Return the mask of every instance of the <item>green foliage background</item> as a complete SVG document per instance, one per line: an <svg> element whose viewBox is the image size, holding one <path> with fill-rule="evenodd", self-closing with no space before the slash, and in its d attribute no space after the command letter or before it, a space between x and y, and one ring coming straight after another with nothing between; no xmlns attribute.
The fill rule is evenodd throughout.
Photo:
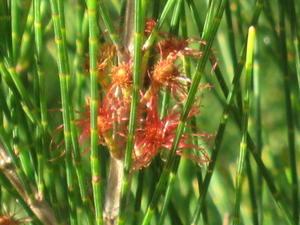
<svg viewBox="0 0 300 225"><path fill-rule="evenodd" d="M299 183L294 175L300 172L299 159L299 130L300 126L299 113L300 108L299 93L300 64L299 51L299 23L300 7L295 0L277 0L243 1L229 0L214 41L211 52L229 89L237 68L232 55L235 51L238 60L245 44L249 26L254 24L256 31L256 46L254 52L253 75L259 85L258 95L254 97L253 82L250 89L250 110L248 131L257 147L259 137L262 139L261 159L271 175L271 181L277 188L280 198L275 201L261 169L249 154L254 186L249 186L249 178L246 174L242 188L241 219L240 224L289 224L299 224L299 191ZM90 151L84 152L86 146L81 147L82 168L88 200L82 202L77 177L75 172L73 149L70 154L73 171L70 178L74 180L70 203L66 196L70 189L66 182L66 156L61 156L65 143L63 132L56 129L63 124L61 109L63 110L61 95L58 64L58 52L54 37L54 24L51 18L52 13L49 1L41 1L41 17L42 45L39 53L35 40L36 28L33 21L36 14L29 10L37 0L2 0L0 8L1 77L0 82L2 92L0 97L1 139L3 149L16 157L13 167L15 171L22 171L18 175L32 186L38 187L39 179L43 180L45 200L53 208L59 224L94 224L94 209L92 193ZM206 210L197 224L226 224L233 223L236 190L235 183L242 133L230 112L229 119L218 155L216 165L204 204ZM80 0L50 1L64 4L66 47L69 59L60 63L69 63L71 76L67 93L71 112L83 111L86 96L90 96L91 85L89 75L84 68L85 60L89 57L88 20L83 20L82 13L87 10L85 2ZM208 162L199 167L195 162L183 157L181 161L167 208L165 220L160 221L165 194L163 194L155 207L151 224L191 224L201 191L201 181L198 185L200 172L204 178L207 171ZM149 167L134 173L125 216L126 224L146 224L145 214L165 162L157 158ZM213 87L210 91L206 90L201 101L202 108L201 113L196 119L198 128L213 135L217 133L226 102L214 70L207 64L201 83L210 83ZM16 218L25 217L33 217L32 225L41 223L33 214L21 195L6 177L5 170L1 166L0 171L2 212L7 204L10 212L15 206L22 209L16 211ZM180 17L180 28L186 23L188 34L186 36L200 39L202 35L197 27L195 15L191 13L190 4L194 3L199 14L199 21L202 25L206 21L209 10L208 4L216 5L226 2L221 0L203 1L189 0L174 1L175 5L183 2L186 18ZM121 0L102 1L117 32L121 32L119 27ZM162 0L144 1L149 4L145 13L148 19L160 14L167 1ZM98 146L104 189L108 172L108 151L103 147ZM111 40L100 13L98 13L99 29L94 31L100 43ZM40 102L44 92L49 125L44 127L37 124L40 119ZM174 10L170 11L159 32L168 36ZM215 145L214 135L210 140L202 140L206 150L210 155ZM252 22L253 14L258 9L257 2L263 5L257 25ZM246 92L244 68L239 87L243 96ZM285 97L286 84L289 88L288 97L291 101L290 114L286 115L289 106ZM41 71L44 75L44 89L39 82L36 71ZM14 72L26 92L21 93L14 78ZM26 111L21 107L28 106L29 111L38 118L30 120ZM142 191L140 208L136 196L140 186ZM251 193L255 193L256 212L251 203ZM191 59L192 75L197 63L197 59ZM259 126L256 115L261 116L261 137L259 134ZM230 14L232 18L232 28L226 20ZM288 139L288 129L294 132L292 138ZM42 174L39 174L39 162L43 164ZM184 38L181 28L177 37ZM20 151L19 153L9 152L9 148ZM78 52L78 44L82 44L82 52ZM296 168L291 167L291 162L297 162ZM260 99L260 112L256 100ZM296 152L290 151L294 143ZM287 84L284 83L284 75L287 75ZM284 211L291 215L289 220ZM286 32L283 37L279 30ZM238 101L235 94L234 105ZM284 21L285 27L279 25ZM240 122L243 115L243 111L240 115ZM290 129L288 124L292 120ZM20 202L15 202L16 197Z"/></svg>

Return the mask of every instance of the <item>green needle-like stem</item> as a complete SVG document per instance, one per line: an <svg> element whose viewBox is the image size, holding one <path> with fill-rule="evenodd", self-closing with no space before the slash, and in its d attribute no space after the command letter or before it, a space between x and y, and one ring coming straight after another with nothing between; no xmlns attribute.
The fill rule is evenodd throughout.
<svg viewBox="0 0 300 225"><path fill-rule="evenodd" d="M132 152L134 145L134 137L136 125L137 115L137 110L139 99L139 93L142 74L142 47L143 33L144 17L142 7L142 0L135 0L134 9L135 14L134 15L134 44L133 75L133 79L132 96L130 112L128 130L128 135L126 148L125 155L124 170L124 174L121 193L122 193L121 200L121 207L119 219L119 224L125 224L125 213L126 203L128 196L130 192L130 173L132 166Z"/></svg>
<svg viewBox="0 0 300 225"><path fill-rule="evenodd" d="M164 223L164 219L166 215L173 188L174 188L174 183L176 178L176 174L171 172L167 186L166 193L164 197L162 208L158 224L162 224ZM183 11L184 11L183 3L185 3L181 0L178 0L176 6L175 5L175 10L173 14L170 26L170 32L174 35L178 35L179 31L180 20L184 15ZM161 108L160 117L162 120L166 115L168 111L170 99L170 88L166 87L162 97L162 104Z"/></svg>
<svg viewBox="0 0 300 225"><path fill-rule="evenodd" d="M98 73L96 68L97 66L98 39L97 36L97 0L88 0L87 2L89 22L89 44L90 62L90 66L91 94L91 110L90 114L91 120L91 149L90 158L91 162L92 182L95 211L96 224L99 225L103 224L103 200L102 196L103 182L101 178L101 170L98 145L98 129L97 122L99 98L98 89Z"/></svg>
<svg viewBox="0 0 300 225"><path fill-rule="evenodd" d="M13 62L15 62L17 57L18 49L18 44L20 37L20 30L19 25L20 25L19 21L20 21L19 15L20 15L18 4L19 4L19 0L12 0L11 3L11 12L12 18L11 16L12 22L12 33L11 31L12 38Z"/></svg>
<svg viewBox="0 0 300 225"><path fill-rule="evenodd" d="M243 108L242 131L242 140L240 146L240 152L238 161L238 165L236 177L236 185L235 208L233 221L233 224L236 225L240 223L240 209L242 185L244 178L244 171L246 155L248 150L247 141L248 122L249 116L249 110L250 92L253 67L254 43L255 45L255 28L250 26L248 34L247 48L246 59L246 63L245 67L246 73L245 85L246 91L244 95L243 102Z"/></svg>
<svg viewBox="0 0 300 225"><path fill-rule="evenodd" d="M279 0L279 13L280 17L279 26L279 45L281 50L282 58L283 70L284 88L286 109L287 131L288 144L288 148L290 157L290 166L292 182L292 187L291 185L292 192L293 216L294 223L297 224L299 223L299 186L298 188L299 183L297 171L297 157L296 153L295 132L294 111L292 103L292 98L291 94L292 94L291 86L292 78L288 62L288 55L286 43L286 33L285 18L285 14L286 10L285 9L286 5L283 1Z"/></svg>
<svg viewBox="0 0 300 225"><path fill-rule="evenodd" d="M43 180L44 172L44 166L46 163L45 157L48 155L47 150L47 138L48 121L46 97L45 84L45 76L42 70L41 65L41 52L43 47L42 38L42 33L41 10L41 0L34 0L34 18L35 50L36 54L35 55L35 60L38 79L39 101L40 110L41 114L41 123L42 127L38 128L41 138L42 147L39 151L38 162L38 181L39 193L42 197L44 190L44 178Z"/></svg>
<svg viewBox="0 0 300 225"><path fill-rule="evenodd" d="M50 0L52 15L52 19L54 26L55 40L58 54L57 61L59 72L60 89L61 93L62 107L63 121L65 148L66 152L65 159L66 171L66 175L68 190L68 197L69 207L70 213L69 213L71 225L77 224L76 213L76 199L74 195L74 181L73 177L74 175L71 155L72 153L71 125L70 97L68 88L69 72L69 67L67 59L67 53L65 39L62 30L62 21L61 16L59 12L59 5L63 6L55 0Z"/></svg>
<svg viewBox="0 0 300 225"><path fill-rule="evenodd" d="M115 29L113 26L111 19L108 14L108 12L105 6L103 1L99 1L99 4L100 14L102 18L111 40L116 47L116 48L119 52L119 54L122 54L124 50L123 49L123 45L122 47L121 42L119 36L115 30Z"/></svg>

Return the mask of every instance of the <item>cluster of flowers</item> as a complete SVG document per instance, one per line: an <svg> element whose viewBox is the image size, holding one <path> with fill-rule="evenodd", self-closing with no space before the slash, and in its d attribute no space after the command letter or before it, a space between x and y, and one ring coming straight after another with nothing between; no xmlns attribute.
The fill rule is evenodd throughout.
<svg viewBox="0 0 300 225"><path fill-rule="evenodd" d="M202 41L194 39L182 40L176 38L170 38L159 41L153 50L149 48L143 52L152 50L154 66L142 65L143 71L141 72L142 80L142 87L140 93L140 99L138 107L138 114L133 155L134 163L134 168L140 168L147 167L155 156L161 151L170 150L173 141L175 137L175 131L180 120L181 106L187 96L187 90L191 81L181 72L180 63L181 56L194 57L201 57L202 51L188 47L189 43L196 41L201 44L206 44ZM98 57L98 68L99 80L104 96L99 103L97 123L98 121L99 143L107 146L112 156L118 158L122 158L124 154L131 99L133 61L129 58L125 63L119 63L116 67L113 63L116 55L116 50L112 44L105 43L101 45ZM188 134L186 131L183 135L176 154L184 155L192 158L199 162L208 161L208 158L203 149L192 144L189 137L195 136L208 136L203 131L198 134ZM77 120L77 124L81 127L82 132L80 138L80 142L87 139L90 134L90 104L87 100L86 111L82 113L83 117ZM159 113L160 97L162 92L168 90L174 106L170 108L164 118L160 118ZM191 148L201 151L201 157L182 153L184 148ZM188 117L194 116L199 113L199 107L195 104ZM146 37L151 31L151 26L153 26L153 21L147 24L145 31Z"/></svg>

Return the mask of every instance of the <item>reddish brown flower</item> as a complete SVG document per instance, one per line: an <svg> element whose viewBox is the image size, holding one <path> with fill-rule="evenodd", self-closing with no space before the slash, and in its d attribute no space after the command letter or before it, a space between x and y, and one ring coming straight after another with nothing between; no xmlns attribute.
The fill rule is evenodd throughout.
<svg viewBox="0 0 300 225"><path fill-rule="evenodd" d="M110 84L110 77L107 75L111 69L112 65L113 59L116 53L116 49L114 45L110 43L106 42L102 44L101 43L99 50L99 52L97 56L97 69L99 78L99 82L102 88L106 91ZM89 65L90 67L89 57L86 57L86 60L84 66L86 72L89 73Z"/></svg>
<svg viewBox="0 0 300 225"><path fill-rule="evenodd" d="M200 50L189 47L189 43L194 42L201 44L205 44L205 41L199 40L194 38L190 38L185 40L181 40L176 38L169 38L171 39L166 39L159 42L157 46L158 46L158 50L160 54L162 59L164 59L168 57L171 53L178 55L195 56L201 56L202 54L202 52Z"/></svg>
<svg viewBox="0 0 300 225"><path fill-rule="evenodd" d="M119 65L119 66L113 68L111 72L112 81L112 85L114 86L118 86L122 88L128 88L132 83L132 64L131 62L127 62L129 63Z"/></svg>
<svg viewBox="0 0 300 225"><path fill-rule="evenodd" d="M157 97L152 97L146 109L147 115L146 119L142 123L141 128L136 130L136 135L134 151L135 155L135 168L139 168L146 167L150 164L154 156L158 154L160 150L170 150L174 140L175 136L175 132L178 124L180 120L180 113L175 111L175 109L167 115L164 119L160 119L158 114L157 107ZM182 137L178 147L177 154L186 156L193 159L197 161L204 161L196 156L189 155L187 154L183 154L183 148L192 148L202 150L195 146L189 143L189 139L187 134L185 132ZM191 116L199 112L194 108L190 114Z"/></svg>
<svg viewBox="0 0 300 225"><path fill-rule="evenodd" d="M186 97L187 91L187 84L191 82L189 78L182 76L178 69L176 64L175 63L175 62L177 58L177 54L173 53L170 53L168 57L164 59L162 59L155 64L153 71L151 75L152 82L151 86L151 90L152 94L156 94L160 89L162 87L169 87L173 96L181 101Z"/></svg>
<svg viewBox="0 0 300 225"><path fill-rule="evenodd" d="M152 76L153 81L161 85L167 86L173 83L176 78L180 76L180 74L174 63L176 59L176 56L171 55L165 59L158 61L155 66L154 69Z"/></svg>
<svg viewBox="0 0 300 225"><path fill-rule="evenodd" d="M112 123L114 120L112 116L113 109L104 103L103 102L99 104L98 109L97 121L99 138L99 142L103 144L103 135L105 135L108 131L112 129ZM76 121L77 125L81 128L81 134L79 138L79 142L82 143L85 139L89 138L91 134L90 125L91 120L90 119L90 100L86 101L88 102L86 106L85 105L86 111L84 112L79 112L79 114L83 115L83 118L77 119Z"/></svg>
<svg viewBox="0 0 300 225"><path fill-rule="evenodd" d="M109 65L107 64L112 64L112 60L116 53L116 50L114 45L110 43L106 42L100 45L99 53L97 57L97 67L98 71L104 71L104 69Z"/></svg>
<svg viewBox="0 0 300 225"><path fill-rule="evenodd" d="M145 23L145 28L144 32L146 37L150 35L157 23L154 19L147 19Z"/></svg>

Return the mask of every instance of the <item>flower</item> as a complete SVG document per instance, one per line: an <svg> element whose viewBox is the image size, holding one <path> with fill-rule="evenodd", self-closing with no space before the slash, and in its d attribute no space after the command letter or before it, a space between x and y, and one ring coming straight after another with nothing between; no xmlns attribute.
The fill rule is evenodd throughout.
<svg viewBox="0 0 300 225"><path fill-rule="evenodd" d="M159 61L156 62L153 69L150 73L151 84L149 89L144 97L143 101L149 100L151 96L157 94L159 90L163 87L168 87L171 92L173 97L182 102L186 99L187 95L187 88L191 81L188 77L184 76L182 72L178 68L177 61L180 56L194 56L198 57L202 55L202 51L192 48L188 47L188 43L195 42L202 44L206 44L204 41L192 38L184 40L182 40L175 38L171 38L160 41L157 46L159 51L160 57Z"/></svg>
<svg viewBox="0 0 300 225"><path fill-rule="evenodd" d="M201 44L206 44L206 42L199 39L194 38L190 38L185 40L181 40L176 38L169 38L158 42L157 47L162 59L164 59L168 57L171 53L176 54L177 56L181 55L190 56L200 56L202 55L202 51L189 47L188 48L189 43L194 42Z"/></svg>
<svg viewBox="0 0 300 225"><path fill-rule="evenodd" d="M107 90L110 86L111 81L109 76L108 75L109 71L111 70L113 59L116 54L116 49L114 45L110 43L106 42L102 44L101 43L99 50L99 52L97 56L97 70L99 79L99 83L104 90L107 91ZM84 67L86 72L89 73L89 65L90 67L89 57L86 57L86 59Z"/></svg>
<svg viewBox="0 0 300 225"><path fill-rule="evenodd" d="M151 100L147 106L146 111L147 115L146 118L142 123L140 128L136 130L136 135L134 149L135 168L140 168L147 167L151 162L154 157L159 154L160 150L165 150L170 151L175 137L175 132L179 123L180 119L180 113L175 111L176 106L171 112L170 111L164 119L160 119L158 114L157 105L157 97L153 96ZM189 155L183 153L183 148L191 148L199 150L204 153L203 150L194 145L189 144L189 139L187 133L184 133L179 143L177 151L177 155L183 155L187 157L191 158L198 162L202 162L205 161L196 156ZM189 115L189 117L193 115L199 113L195 106ZM207 156L204 154L206 160L207 162Z"/></svg>
<svg viewBox="0 0 300 225"><path fill-rule="evenodd" d="M144 33L147 38L152 32L157 23L154 19L147 19L145 23L145 28Z"/></svg>
<svg viewBox="0 0 300 225"><path fill-rule="evenodd" d="M130 62L128 62L124 64L120 64L119 66L113 67L113 68L110 75L112 78L112 82L113 86L118 86L122 88L127 88L131 86L132 84L132 63Z"/></svg>
<svg viewBox="0 0 300 225"><path fill-rule="evenodd" d="M170 151L175 137L175 132L179 123L181 111L179 105L186 99L187 95L188 86L192 81L180 71L180 56L188 56L197 57L202 55L202 51L188 47L191 42L196 42L201 44L205 44L203 41L195 39L182 40L175 38L170 38L159 42L157 46L159 59L152 68L147 68L146 63L142 65L141 86L148 87L147 91L140 89L140 100L137 107L135 143L134 144L134 168L142 168L148 166L151 162L154 156L165 150ZM126 144L131 101L131 97L133 82L133 59L122 60L118 65L114 66L112 58L114 55L108 46L103 51L103 55L100 55L98 62L98 70L104 78L108 77L109 81L109 85L100 82L104 89L104 94L98 109L97 121L99 136L99 143L107 146L112 156L120 159L124 157L124 145ZM159 92L162 90L169 90L172 96L176 101L176 106L169 110L165 118L161 119L158 114L159 100ZM190 136L198 136L195 134L188 134L185 132L180 140L176 154L191 158L198 162L204 161L197 156L190 155L183 152L183 148L190 148L202 151L202 149L191 144ZM77 123L82 129L80 140L84 139L90 135L90 107L88 103L86 107L86 112L82 113L84 117L78 120ZM145 32L145 36L150 35L157 22L153 20L146 21ZM194 105L188 117L198 114L200 110ZM144 77L144 71L148 71L150 84L143 81Z"/></svg>
<svg viewBox="0 0 300 225"><path fill-rule="evenodd" d="M178 56L178 55L174 53L170 53L167 58L159 60L155 65L150 77L152 82L148 92L145 96L145 97L149 99L149 96L154 95L160 90L161 90L161 87L169 87L171 92L173 96L181 101L183 101L187 95L187 84L191 82L191 80L180 73L175 62Z"/></svg>
<svg viewBox="0 0 300 225"><path fill-rule="evenodd" d="M98 105L98 107L97 124L99 137L99 143L103 143L103 140L106 135L108 131L112 129L112 124L114 120L112 117L112 108L108 107L107 106L104 102L103 102ZM81 143L85 140L90 137L91 133L90 126L90 101L88 98L87 103L85 107L87 111L83 112L77 112L82 115L83 115L83 117L79 119L76 120L77 125L82 128L81 129L81 134L79 137L79 143Z"/></svg>

